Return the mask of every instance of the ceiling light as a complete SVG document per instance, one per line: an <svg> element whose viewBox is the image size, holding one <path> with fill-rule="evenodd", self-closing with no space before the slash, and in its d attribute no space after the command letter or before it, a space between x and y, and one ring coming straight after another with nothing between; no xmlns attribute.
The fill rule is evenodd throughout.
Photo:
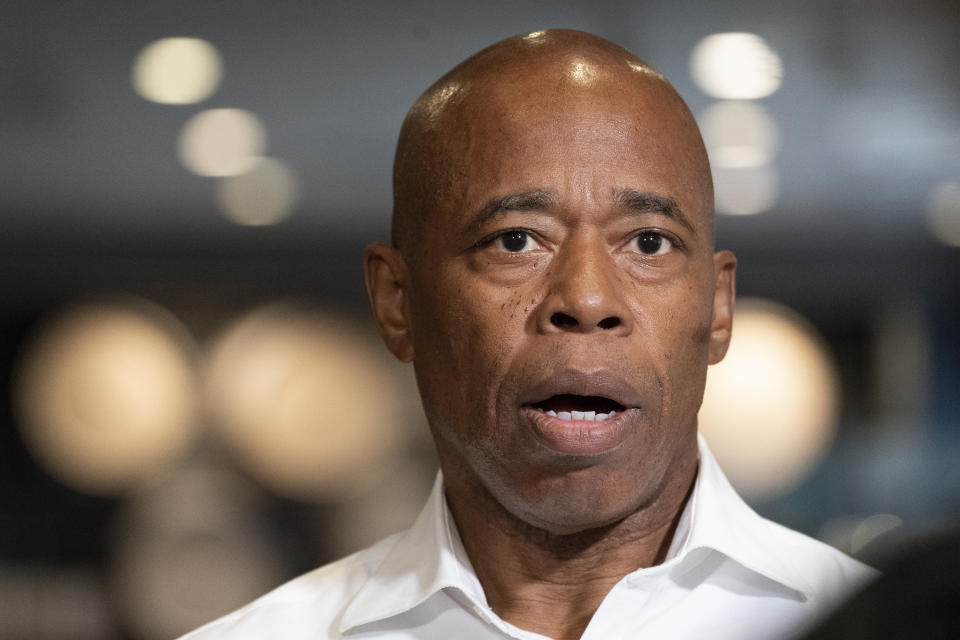
<svg viewBox="0 0 960 640"><path fill-rule="evenodd" d="M177 37L158 40L146 46L135 58L132 68L132 83L136 92L147 100L165 104L189 104L203 101L215 92L222 78L221 56L213 45L202 39Z"/></svg>
<svg viewBox="0 0 960 640"><path fill-rule="evenodd" d="M715 33L702 39L693 49L690 62L692 77L701 90L713 97L720 99L757 99L765 97L777 91L781 85L783 72L782 63L778 54L763 38L753 33Z"/></svg>

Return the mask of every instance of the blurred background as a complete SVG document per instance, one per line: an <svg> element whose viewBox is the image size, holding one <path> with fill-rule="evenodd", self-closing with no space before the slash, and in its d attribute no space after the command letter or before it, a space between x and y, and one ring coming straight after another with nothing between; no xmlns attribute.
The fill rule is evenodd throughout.
<svg viewBox="0 0 960 640"><path fill-rule="evenodd" d="M361 286L360 251L369 240L388 238L392 152L404 113L423 88L469 54L504 37L550 26L589 30L635 51L670 77L701 123L716 173L718 244L739 254L739 309L730 356L710 373L700 426L735 484L757 511L869 561L906 539L954 523L960 511L960 62L960 4L948 0L764 2L753 0L539 2L5 2L0 20L0 383L0 638L169 638L230 610L291 577L409 525L429 490L436 464L410 369L393 361L376 337Z"/></svg>

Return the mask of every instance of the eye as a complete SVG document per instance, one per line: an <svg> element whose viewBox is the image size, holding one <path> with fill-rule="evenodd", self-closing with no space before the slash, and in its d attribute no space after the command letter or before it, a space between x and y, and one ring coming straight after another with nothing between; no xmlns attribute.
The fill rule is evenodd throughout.
<svg viewBox="0 0 960 640"><path fill-rule="evenodd" d="M645 255L652 256L663 255L670 251L673 247L673 242L659 232L651 231L643 231L635 237L636 246L639 252Z"/></svg>
<svg viewBox="0 0 960 640"><path fill-rule="evenodd" d="M515 228L511 229L503 229L489 235L475 245L476 249L502 254L519 255L543 250L543 246L535 233L527 230Z"/></svg>
<svg viewBox="0 0 960 640"><path fill-rule="evenodd" d="M493 243L500 248L512 253L520 252L530 247L533 243L530 235L526 232L521 230L513 229L505 232L497 236L493 239Z"/></svg>

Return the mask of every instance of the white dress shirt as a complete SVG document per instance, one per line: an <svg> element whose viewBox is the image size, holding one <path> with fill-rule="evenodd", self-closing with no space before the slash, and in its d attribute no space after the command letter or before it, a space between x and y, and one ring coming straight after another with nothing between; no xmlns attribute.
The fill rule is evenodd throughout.
<svg viewBox="0 0 960 640"><path fill-rule="evenodd" d="M849 593L876 575L875 571L826 545L760 517L746 505L729 484L701 437L699 474L663 564L634 571L619 581L605 597L582 635L583 640L660 639L762 640L794 637ZM427 503L412 527L357 553L296 578L250 604L187 635L182 640L259 639L309 640L352 638L367 640L434 639L438 640L495 639L544 640L544 636L519 629L498 617L489 607L481 585L466 554L444 498L442 480L439 475Z"/></svg>

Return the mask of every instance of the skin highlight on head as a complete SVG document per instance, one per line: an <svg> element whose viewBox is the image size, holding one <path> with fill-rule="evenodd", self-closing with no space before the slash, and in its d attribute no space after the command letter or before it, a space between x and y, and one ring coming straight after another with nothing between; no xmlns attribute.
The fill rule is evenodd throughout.
<svg viewBox="0 0 960 640"><path fill-rule="evenodd" d="M735 261L731 253L713 251L713 203L709 167L695 122L680 97L660 75L629 52L593 35L551 30L512 38L478 53L437 81L413 106L403 126L395 160L393 246L372 245L364 256L368 291L385 343L400 360L413 361L426 413L437 447L449 505L493 610L516 626L559 638L579 637L603 596L627 572L662 561L697 469L696 422L707 366L722 359L731 331ZM562 421L547 413L557 408L612 416L602 421Z"/></svg>

